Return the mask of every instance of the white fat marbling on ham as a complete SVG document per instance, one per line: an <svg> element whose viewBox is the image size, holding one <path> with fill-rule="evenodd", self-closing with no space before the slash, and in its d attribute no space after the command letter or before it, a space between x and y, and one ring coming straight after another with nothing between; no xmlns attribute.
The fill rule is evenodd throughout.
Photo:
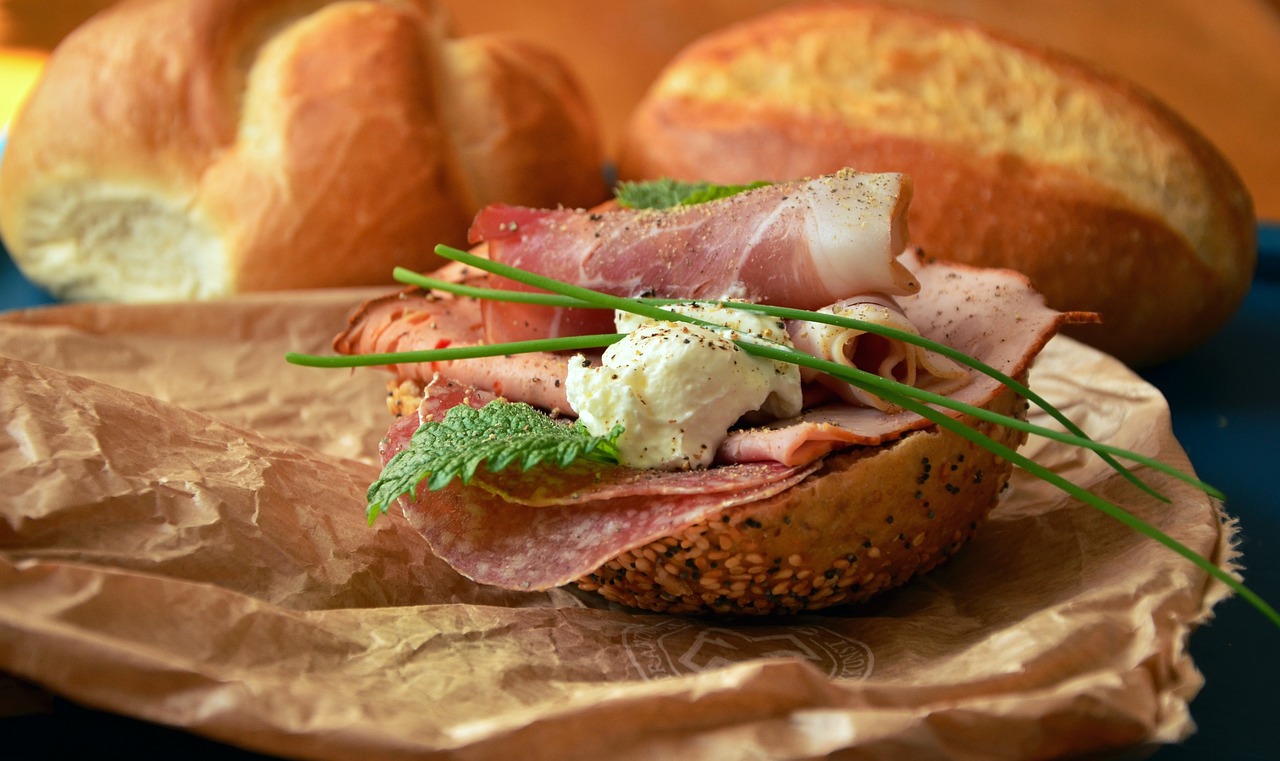
<svg viewBox="0 0 1280 761"><path fill-rule="evenodd" d="M477 216L470 233L472 241L487 243L491 259L570 283L618 295L702 299L733 298L813 310L859 293L911 294L919 288L913 277L896 259L906 245L906 213L911 194L910 178L899 174L868 174L844 170L824 177L763 187L713 202L661 210L539 210L498 205L485 208ZM486 337L491 343L581 333L609 332L610 316L588 310L565 310L490 301L483 305ZM493 286L521 290L522 285L494 277Z"/></svg>
<svg viewBox="0 0 1280 761"><path fill-rule="evenodd" d="M833 187L819 186L816 192L802 197L807 209L790 207L803 215L813 268L834 298L823 300L827 304L844 296L872 292L907 294L916 292L919 286L910 275L894 265L907 244L906 210L912 191L910 180L905 175L856 173L849 172L837 176L849 182L837 192ZM893 289L877 287L873 283L884 282L887 273ZM800 205L801 195L788 196L789 203ZM886 256L890 260L889 271L885 271Z"/></svg>

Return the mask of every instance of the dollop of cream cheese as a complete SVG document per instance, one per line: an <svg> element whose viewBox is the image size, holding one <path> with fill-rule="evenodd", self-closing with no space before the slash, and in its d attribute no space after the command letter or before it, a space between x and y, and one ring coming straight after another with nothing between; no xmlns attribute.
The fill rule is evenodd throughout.
<svg viewBox="0 0 1280 761"><path fill-rule="evenodd" d="M801 382L798 366L753 356L734 344L735 339L792 346L784 321L763 315L700 302L663 308L723 326L715 329L677 321L662 321L622 312L615 313L615 326L628 336L606 349L598 366L579 354L570 360L566 382L568 400L584 426L594 435L606 435L619 423L625 430L617 441L621 464L632 467L670 470L708 467L730 428L744 416L756 413L771 418L793 417L801 411Z"/></svg>

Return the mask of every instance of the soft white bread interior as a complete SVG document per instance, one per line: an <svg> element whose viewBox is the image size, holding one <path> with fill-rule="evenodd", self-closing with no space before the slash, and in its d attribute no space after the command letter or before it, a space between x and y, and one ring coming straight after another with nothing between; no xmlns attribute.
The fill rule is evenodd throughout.
<svg viewBox="0 0 1280 761"><path fill-rule="evenodd" d="M848 165L864 171L901 171L913 176L915 191L910 218L912 239L932 257L1023 271L1056 309L1099 312L1103 325L1072 327L1069 332L1135 365L1149 364L1180 354L1212 334L1235 312L1249 287L1256 259L1256 221L1251 200L1241 181L1219 152L1182 119L1141 90L1064 56L1002 37L974 24L888 6L846 3L793 6L708 35L681 52L653 84L629 122L619 161L621 179L671 177L736 183L820 175Z"/></svg>
<svg viewBox="0 0 1280 761"><path fill-rule="evenodd" d="M91 19L56 48L28 102L12 125L0 173L0 233L17 264L33 280L63 299L141 300L211 298L246 291L386 283L393 267L435 268L435 244L465 245L467 226L481 205L498 201L538 206L595 204L605 196L601 143L592 109L571 73L555 55L505 36L451 37L448 16L430 0L128 0Z"/></svg>

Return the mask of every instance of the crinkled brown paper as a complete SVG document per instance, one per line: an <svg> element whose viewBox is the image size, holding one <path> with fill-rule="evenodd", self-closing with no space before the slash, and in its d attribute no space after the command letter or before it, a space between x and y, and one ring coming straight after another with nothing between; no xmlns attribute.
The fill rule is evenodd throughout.
<svg viewBox="0 0 1280 761"><path fill-rule="evenodd" d="M580 592L520 594L480 587L453 574L398 516L365 524L363 492L376 473L373 453L387 425L382 372L297 368L282 361L285 351L326 352L346 313L370 291L338 291L175 306L67 306L0 316L0 402L5 429L0 440L0 670L88 705L170 725L261 752L314 759L464 758L468 759L813 758L856 747L860 758L1038 758L1120 750L1176 741L1193 730L1186 705L1203 683L1186 651L1188 633L1226 592L1176 554L1021 473L975 541L949 564L868 606L786 620L728 621L670 617L613 609ZM1163 397L1117 362L1061 337L1041 357L1031 382L1096 437L1189 468L1173 435ZM1034 439L1026 449L1033 457L1161 527L1199 552L1228 565L1233 527L1209 498L1169 478L1142 471L1174 504L1158 504L1112 473L1096 457Z"/></svg>

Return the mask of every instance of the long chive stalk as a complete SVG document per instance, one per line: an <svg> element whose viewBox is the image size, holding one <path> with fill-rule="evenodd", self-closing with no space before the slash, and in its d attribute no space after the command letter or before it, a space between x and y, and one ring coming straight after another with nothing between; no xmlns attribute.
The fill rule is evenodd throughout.
<svg viewBox="0 0 1280 761"><path fill-rule="evenodd" d="M322 368L371 367L428 362L439 362L528 353L605 347L622 339L624 334L598 334L549 339L539 339L495 345L471 345L438 349L353 355L323 356L292 352L286 353L285 360L296 365Z"/></svg>
<svg viewBox="0 0 1280 761"><path fill-rule="evenodd" d="M1221 492L1200 480L1147 456L1090 440L1059 411L1021 383L963 353L913 334L844 317L739 302L713 301L729 307L755 310L783 318L808 320L858 329L895 338L932 350L993 377L1045 410L1067 428L1068 432L1057 431L971 405L848 366L831 362L779 345L737 341L738 346L756 356L809 367L847 381L971 441L1177 553L1229 587L1280 628L1280 613L1231 574L1137 516L1095 495L969 425L929 405L944 407L968 416L1095 451L1150 494L1161 497L1113 460L1112 455L1132 460L1189 483L1216 498L1225 499ZM441 245L435 251L443 256L548 292L501 291L449 283L402 270L395 272L399 281L480 298L492 298L544 305L621 310L663 321L681 321L720 330L724 327L659 308L672 300L634 299L614 296L556 280ZM537 351L556 351L606 346L624 338L619 333L498 344L342 357L319 357L290 352L285 358L296 364L320 367L376 366L426 361L441 361Z"/></svg>
<svg viewBox="0 0 1280 761"><path fill-rule="evenodd" d="M779 346L770 348L770 359L813 368L887 399L890 393L905 395L989 422L1070 445L1089 449L1101 455L1121 457L1174 477L1218 499L1226 498L1221 491L1193 476L1146 455L1067 432L1058 431L882 377L865 371L825 360ZM363 367L448 361L546 351L557 351L606 347L625 338L625 334L614 333L505 343L346 356L323 356L294 353L286 353L286 360L297 365L323 368ZM753 348L761 346L744 340L736 342L747 351L759 355ZM700 324L705 323L672 315L671 320ZM724 327L705 322L708 327ZM1121 475L1129 472L1120 468Z"/></svg>
<svg viewBox="0 0 1280 761"><path fill-rule="evenodd" d="M430 277L402 267L396 267L393 271L393 278L398 282L426 289L436 290L479 299L568 308L593 308L586 302L577 298L552 293L494 289L446 281Z"/></svg>
<svg viewBox="0 0 1280 761"><path fill-rule="evenodd" d="M884 398L984 447L1039 478L1170 549L1228 586L1280 628L1280 613L1236 578L1185 545L1129 512L1091 493L1032 460L993 440L972 427L913 398L919 390L875 375L783 348L742 341L738 344L748 352L778 361L803 363L851 382L865 382L878 387ZM703 322L631 299L609 295L522 270L445 246L438 246L436 252L440 255L543 290L573 297L602 308L618 309L664 321ZM1198 479L1171 468L1172 473L1191 483L1198 483ZM1077 445L1094 448L1098 443L1076 437ZM997 414L963 405L986 416ZM1060 434L1043 429L1046 433L1057 439ZM947 397L931 400L937 404ZM724 326L706 325L717 329Z"/></svg>

